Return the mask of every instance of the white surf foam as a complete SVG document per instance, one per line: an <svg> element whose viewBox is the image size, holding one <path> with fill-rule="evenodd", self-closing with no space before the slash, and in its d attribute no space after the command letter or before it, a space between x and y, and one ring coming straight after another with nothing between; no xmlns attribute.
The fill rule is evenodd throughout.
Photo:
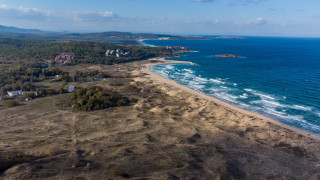
<svg viewBox="0 0 320 180"><path fill-rule="evenodd" d="M171 65L167 65L164 67L168 70L173 70L174 68L175 67Z"/></svg>
<svg viewBox="0 0 320 180"><path fill-rule="evenodd" d="M210 81L217 84L221 84L222 83L221 80L215 79L210 79Z"/></svg>
<svg viewBox="0 0 320 180"><path fill-rule="evenodd" d="M224 92L220 93L215 93L214 95L219 98L222 98L220 99L228 101L234 103L238 102L235 100L237 97L230 96L230 95Z"/></svg>
<svg viewBox="0 0 320 180"><path fill-rule="evenodd" d="M245 93L241 95L238 97L241 99L247 99L248 98L248 94Z"/></svg>
<svg viewBox="0 0 320 180"><path fill-rule="evenodd" d="M312 107L304 106L296 105L292 105L294 106L289 106L292 108L298 110L308 111L312 111L314 109Z"/></svg>
<svg viewBox="0 0 320 180"><path fill-rule="evenodd" d="M254 90L250 89L244 89L245 91L252 92Z"/></svg>
<svg viewBox="0 0 320 180"><path fill-rule="evenodd" d="M200 81L202 83L208 82L209 80L205 78L199 77L195 77L196 82L197 81Z"/></svg>
<svg viewBox="0 0 320 180"><path fill-rule="evenodd" d="M268 99L275 100L275 98L270 96L271 95L268 95L260 93L257 93L255 94L261 97L261 99L266 99L264 98Z"/></svg>
<svg viewBox="0 0 320 180"><path fill-rule="evenodd" d="M263 105L269 107L285 107L285 106L279 103L280 102L272 101L263 99L261 100Z"/></svg>
<svg viewBox="0 0 320 180"><path fill-rule="evenodd" d="M184 68L183 70L189 72L190 73L194 73L194 71L193 70Z"/></svg>

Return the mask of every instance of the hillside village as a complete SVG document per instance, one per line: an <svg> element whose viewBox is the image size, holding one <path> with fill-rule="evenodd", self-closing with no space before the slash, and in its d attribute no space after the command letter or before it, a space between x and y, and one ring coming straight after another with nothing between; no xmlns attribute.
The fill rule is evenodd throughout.
<svg viewBox="0 0 320 180"><path fill-rule="evenodd" d="M70 63L74 58L74 54L75 56L74 52L71 52L67 53L62 53L55 57L54 61L60 63Z"/></svg>
<svg viewBox="0 0 320 180"><path fill-rule="evenodd" d="M116 58L125 57L131 57L131 53L130 51L126 51L121 49L108 49L107 51L106 49L105 55L108 57L118 57ZM67 63L71 63L75 56L74 52L67 52L69 53L63 52L65 53L61 53L55 57L54 62L63 64Z"/></svg>

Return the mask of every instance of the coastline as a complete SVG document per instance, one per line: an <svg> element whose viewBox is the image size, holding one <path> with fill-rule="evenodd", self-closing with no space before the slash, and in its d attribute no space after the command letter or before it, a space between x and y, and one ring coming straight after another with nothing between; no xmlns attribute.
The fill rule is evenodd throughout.
<svg viewBox="0 0 320 180"><path fill-rule="evenodd" d="M183 91L197 96L201 98L215 103L225 108L245 115L252 116L254 117L281 127L288 130L300 135L311 138L320 142L320 136L317 135L307 131L302 130L292 126L288 125L276 120L266 116L240 108L236 106L223 101L214 97L194 90L186 86L184 86L180 84L175 81L168 79L151 71L151 67L156 65L163 64L189 64L194 65L194 63L186 61L181 61L163 60L163 58L153 58L148 60L155 60L160 62L154 63L149 63L145 64L145 68L141 69L143 73L144 73L153 80L170 85Z"/></svg>

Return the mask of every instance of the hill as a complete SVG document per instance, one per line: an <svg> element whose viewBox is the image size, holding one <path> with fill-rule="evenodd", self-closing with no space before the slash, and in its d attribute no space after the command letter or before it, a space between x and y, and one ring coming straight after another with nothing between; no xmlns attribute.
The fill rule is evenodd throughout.
<svg viewBox="0 0 320 180"><path fill-rule="evenodd" d="M26 29L14 27L11 27L0 25L0 32L9 33L38 33L45 32L37 29Z"/></svg>

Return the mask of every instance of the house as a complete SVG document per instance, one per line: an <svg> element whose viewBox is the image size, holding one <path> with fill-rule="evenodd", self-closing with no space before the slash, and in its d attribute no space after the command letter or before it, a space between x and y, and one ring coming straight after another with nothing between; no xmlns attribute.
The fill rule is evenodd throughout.
<svg viewBox="0 0 320 180"><path fill-rule="evenodd" d="M71 93L75 90L75 86L74 85L70 85L68 89L68 92Z"/></svg>
<svg viewBox="0 0 320 180"><path fill-rule="evenodd" d="M70 61L74 59L74 54L75 56L74 52L69 52L71 53L62 53L57 56L56 56L54 61L56 62L63 63L72 62Z"/></svg>
<svg viewBox="0 0 320 180"><path fill-rule="evenodd" d="M16 91L8 91L7 94L11 97L21 97L23 95L24 91L20 90Z"/></svg>
<svg viewBox="0 0 320 180"><path fill-rule="evenodd" d="M102 81L104 79L102 78L94 78L94 81Z"/></svg>

